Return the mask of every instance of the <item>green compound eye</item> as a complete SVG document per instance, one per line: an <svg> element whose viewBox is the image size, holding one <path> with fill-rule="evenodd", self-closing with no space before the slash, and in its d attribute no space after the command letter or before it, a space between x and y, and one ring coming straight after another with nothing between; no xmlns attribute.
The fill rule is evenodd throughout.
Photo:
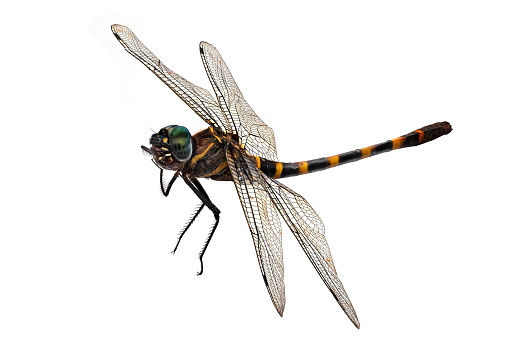
<svg viewBox="0 0 509 339"><path fill-rule="evenodd" d="M165 127L167 129L171 154L179 161L183 162L189 160L192 155L192 142L191 135L187 128L182 126L175 125L172 125Z"/></svg>

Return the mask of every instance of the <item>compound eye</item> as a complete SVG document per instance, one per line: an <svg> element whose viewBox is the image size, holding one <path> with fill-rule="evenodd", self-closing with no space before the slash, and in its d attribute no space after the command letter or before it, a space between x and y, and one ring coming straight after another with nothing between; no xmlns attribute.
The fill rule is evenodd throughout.
<svg viewBox="0 0 509 339"><path fill-rule="evenodd" d="M180 126L172 125L167 129L171 153L177 160L183 162L188 160L192 155L192 139L190 134L187 128Z"/></svg>

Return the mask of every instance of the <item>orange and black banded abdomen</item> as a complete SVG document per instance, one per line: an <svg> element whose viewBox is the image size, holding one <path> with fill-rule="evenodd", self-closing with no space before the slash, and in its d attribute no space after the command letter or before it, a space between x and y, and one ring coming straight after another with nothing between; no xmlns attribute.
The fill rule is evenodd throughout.
<svg viewBox="0 0 509 339"><path fill-rule="evenodd" d="M397 149L419 145L433 140L443 135L450 133L452 129L451 125L447 122L442 122L429 125L397 138L385 141L379 144L336 155L312 160L292 163L273 162L259 157L255 157L258 167L267 175L272 178L282 178L310 173L334 167L366 158Z"/></svg>

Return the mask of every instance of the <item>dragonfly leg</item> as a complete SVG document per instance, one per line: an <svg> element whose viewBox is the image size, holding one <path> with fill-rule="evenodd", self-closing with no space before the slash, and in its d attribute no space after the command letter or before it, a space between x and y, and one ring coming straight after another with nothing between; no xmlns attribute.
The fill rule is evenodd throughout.
<svg viewBox="0 0 509 339"><path fill-rule="evenodd" d="M180 232L178 236L178 240L176 245L173 251L172 250L173 255L175 253L180 242L183 236L197 217L199 213L200 213L204 206L204 205L205 204L201 203L198 208L194 211L189 221L188 222ZM166 190L164 187L163 170L161 167L160 176L160 187L163 194L163 195L167 197L173 184L176 180L178 176L180 173L180 169L176 171L170 182L166 188Z"/></svg>
<svg viewBox="0 0 509 339"><path fill-rule="evenodd" d="M213 213L215 218L215 222L210 231L203 247L199 254L199 258L201 267L197 275L201 275L203 272L203 257L205 252L216 229L218 225L219 221L220 210L212 203L206 192L202 186L197 179L193 178L189 179L186 175L182 175L182 177L186 183L200 199L204 205L206 205Z"/></svg>
<svg viewBox="0 0 509 339"><path fill-rule="evenodd" d="M193 213L190 218L188 222L180 232L178 236L178 240L176 245L173 251L172 250L173 255L175 253L182 238L191 225L196 219L198 215L202 210L205 205L204 203L201 203Z"/></svg>
<svg viewBox="0 0 509 339"><path fill-rule="evenodd" d="M160 176L160 187L163 194L166 198L168 196L171 188L173 184L177 178L180 172L180 170L177 170L165 190L164 186L163 171L163 170L161 167Z"/></svg>

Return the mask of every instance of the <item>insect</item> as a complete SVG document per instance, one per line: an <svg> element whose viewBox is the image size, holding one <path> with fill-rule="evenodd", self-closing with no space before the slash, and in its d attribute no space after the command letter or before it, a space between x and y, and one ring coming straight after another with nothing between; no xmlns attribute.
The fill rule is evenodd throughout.
<svg viewBox="0 0 509 339"><path fill-rule="evenodd" d="M203 273L203 256L219 223L220 211L212 202L197 178L207 178L220 181L233 181L235 186L250 229L264 282L277 312L282 316L285 305L285 295L280 216L284 219L318 273L352 323L359 329L360 324L353 306L337 274L324 233L324 226L320 218L304 198L275 179L305 174L334 167L393 150L422 144L449 133L452 129L448 122L435 123L399 137L375 145L336 155L302 162L286 163L278 161L273 131L254 112L244 98L223 59L215 47L205 42L200 42L200 53L207 74L216 96L217 102L208 91L189 82L168 68L125 26L112 25L113 34L128 52L141 62L160 79L208 124L207 128L193 135L184 126L168 125L150 137L150 148L142 146L143 150L151 155L153 163L160 169L160 186L164 196L168 195L173 184L178 177L182 178L200 200L200 204L180 233L175 250L183 236L205 206L212 211L215 220L199 256L201 268L198 274ZM171 180L165 187L163 175L164 170L176 171Z"/></svg>

